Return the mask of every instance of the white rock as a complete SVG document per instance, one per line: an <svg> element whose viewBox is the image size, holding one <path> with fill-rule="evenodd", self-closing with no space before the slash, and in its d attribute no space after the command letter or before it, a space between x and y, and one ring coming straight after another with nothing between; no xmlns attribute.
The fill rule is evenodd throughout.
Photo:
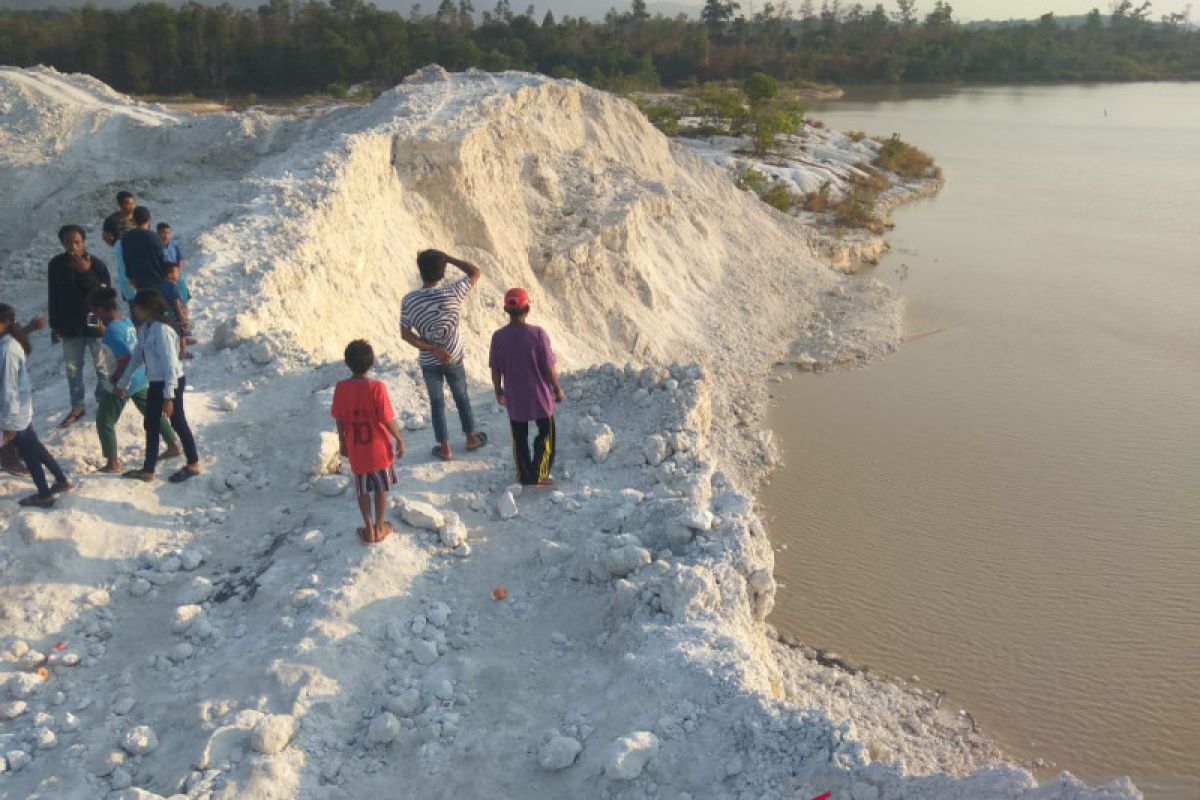
<svg viewBox="0 0 1200 800"><path fill-rule="evenodd" d="M413 645L412 650L414 659L420 664L425 665L429 665L437 661L439 655L436 643L431 641L421 640L417 640Z"/></svg>
<svg viewBox="0 0 1200 800"><path fill-rule="evenodd" d="M9 648L9 655L13 661L18 661L30 648L28 644L22 640L18 639L13 641Z"/></svg>
<svg viewBox="0 0 1200 800"><path fill-rule="evenodd" d="M605 566L610 575L616 577L624 577L638 568L651 563L652 559L650 552L646 548L631 544L610 549L605 555Z"/></svg>
<svg viewBox="0 0 1200 800"><path fill-rule="evenodd" d="M70 733L79 729L79 720L77 716L69 712L64 712L58 722L59 728L62 732Z"/></svg>
<svg viewBox="0 0 1200 800"><path fill-rule="evenodd" d="M305 532L302 536L300 542L300 547L306 551L312 551L321 545L325 539L322 531L313 529Z"/></svg>
<svg viewBox="0 0 1200 800"><path fill-rule="evenodd" d="M32 762L32 758L23 750L16 749L10 750L5 754L8 769L13 772L19 771Z"/></svg>
<svg viewBox="0 0 1200 800"><path fill-rule="evenodd" d="M175 609L172 630L176 634L184 634L188 632L196 621L202 616L203 610L201 606L196 604L187 604L179 606Z"/></svg>
<svg viewBox="0 0 1200 800"><path fill-rule="evenodd" d="M27 699L36 692L43 686L44 682L38 675L31 673L17 673L10 678L7 685L9 693L12 698L19 700Z"/></svg>
<svg viewBox="0 0 1200 800"><path fill-rule="evenodd" d="M373 718L368 730L368 740L374 744L385 744L393 741L400 732L400 724L397 718L391 713L386 711Z"/></svg>
<svg viewBox="0 0 1200 800"><path fill-rule="evenodd" d="M450 512L445 515L445 521L439 531L439 537L442 545L453 548L465 543L468 537L468 530L457 514Z"/></svg>
<svg viewBox="0 0 1200 800"><path fill-rule="evenodd" d="M542 768L548 771L557 771L565 769L573 765L582 750L581 742L573 738L559 735L551 738L543 744L539 752L539 761Z"/></svg>
<svg viewBox="0 0 1200 800"><path fill-rule="evenodd" d="M459 558L465 558L469 557L472 551L469 542L465 542L454 548L453 555Z"/></svg>
<svg viewBox="0 0 1200 800"><path fill-rule="evenodd" d="M22 700L13 700L0 703L0 721L9 721L17 718L27 712L28 704Z"/></svg>
<svg viewBox="0 0 1200 800"><path fill-rule="evenodd" d="M401 517L406 523L415 528L432 531L437 531L446 524L446 516L430 504L405 498L401 510Z"/></svg>
<svg viewBox="0 0 1200 800"><path fill-rule="evenodd" d="M446 603L438 601L434 604L425 615L429 623L439 629L444 628L452 612L451 608Z"/></svg>
<svg viewBox="0 0 1200 800"><path fill-rule="evenodd" d="M158 745L157 737L153 729L145 724L129 729L121 740L121 748L132 755L144 755L154 751Z"/></svg>
<svg viewBox="0 0 1200 800"><path fill-rule="evenodd" d="M421 709L423 705L421 692L413 687L398 695L389 697L385 704L390 712L403 717L411 716Z"/></svg>
<svg viewBox="0 0 1200 800"><path fill-rule="evenodd" d="M323 496L328 497L335 497L344 493L350 487L350 479L342 475L323 475L316 480L313 484L314 489Z"/></svg>
<svg viewBox="0 0 1200 800"><path fill-rule="evenodd" d="M517 516L519 512L515 499L510 492L506 491L501 495L497 505L497 510L500 518L506 520L511 519Z"/></svg>
<svg viewBox="0 0 1200 800"><path fill-rule="evenodd" d="M184 587L179 596L180 603L186 605L203 603L210 599L213 593L214 589L212 582L207 578L203 576L196 576Z"/></svg>
<svg viewBox="0 0 1200 800"><path fill-rule="evenodd" d="M310 477L316 477L324 474L337 472L341 465L340 441L336 433L329 431L320 431L318 435L316 453L310 462L306 471Z"/></svg>
<svg viewBox="0 0 1200 800"><path fill-rule="evenodd" d="M706 509L700 508L693 508L680 519L681 524L695 531L707 531L712 527L714 516L711 512Z"/></svg>
<svg viewBox="0 0 1200 800"><path fill-rule="evenodd" d="M663 462L670 453L667 440L662 436L657 433L648 437L643 447L643 451L646 462L652 466L656 466Z"/></svg>
<svg viewBox="0 0 1200 800"><path fill-rule="evenodd" d="M191 658L194 652L194 646L185 641L176 643L169 652L168 657L173 663L181 663Z"/></svg>
<svg viewBox="0 0 1200 800"><path fill-rule="evenodd" d="M290 601L293 608L299 609L306 608L314 603L319 597L319 591L312 588L301 588L292 593Z"/></svg>
<svg viewBox="0 0 1200 800"><path fill-rule="evenodd" d="M54 732L47 727L39 728L34 731L34 739L35 745L38 750L44 750L53 749L57 744L57 738Z"/></svg>
<svg viewBox="0 0 1200 800"><path fill-rule="evenodd" d="M225 394L219 402L219 406L223 411L231 413L237 410L238 406L238 402L235 396L231 394Z"/></svg>
<svg viewBox="0 0 1200 800"><path fill-rule="evenodd" d="M597 463L605 463L610 453L615 439L615 435L609 424L601 423L587 442L587 450L590 457Z"/></svg>
<svg viewBox="0 0 1200 800"><path fill-rule="evenodd" d="M111 750L97 753L89 759L89 768L93 774L99 777L108 777L119 766L124 763L126 757L124 752L117 750Z"/></svg>
<svg viewBox="0 0 1200 800"><path fill-rule="evenodd" d="M186 571L191 571L196 569L206 560L203 552L197 548L187 548L182 553L180 557L180 564L182 569Z"/></svg>
<svg viewBox="0 0 1200 800"><path fill-rule="evenodd" d="M29 649L18 659L18 663L24 670L33 670L44 664L46 660L46 656L38 650Z"/></svg>
<svg viewBox="0 0 1200 800"><path fill-rule="evenodd" d="M423 634L428 624L428 618L424 615L417 615L412 621L408 629L415 635L419 635Z"/></svg>
<svg viewBox="0 0 1200 800"><path fill-rule="evenodd" d="M605 776L613 780L632 780L640 775L649 761L659 750L660 742L657 736L647 731L639 731L617 739L610 747L605 766Z"/></svg>
<svg viewBox="0 0 1200 800"><path fill-rule="evenodd" d="M251 360L255 363L261 365L269 364L275 357L274 349L270 341L264 338L260 338L252 347L250 353Z"/></svg>
<svg viewBox="0 0 1200 800"><path fill-rule="evenodd" d="M283 714L269 714L260 719L253 729L251 736L251 747L255 752L268 755L277 754L286 748L295 733L296 727L295 719L291 715Z"/></svg>

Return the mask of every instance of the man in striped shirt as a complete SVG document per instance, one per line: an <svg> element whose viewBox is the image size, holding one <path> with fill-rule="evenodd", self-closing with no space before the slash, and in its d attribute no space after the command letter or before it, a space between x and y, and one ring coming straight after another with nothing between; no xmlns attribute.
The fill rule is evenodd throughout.
<svg viewBox="0 0 1200 800"><path fill-rule="evenodd" d="M417 260L423 286L403 297L400 322L402 338L420 351L419 361L430 399L432 421L437 444L431 453L442 460L450 460L452 455L445 417L444 384L448 384L458 412L468 451L479 449L487 443L486 433L477 432L469 397L466 374L463 363L464 346L459 334L462 303L481 276L480 268L470 263L432 249L419 252ZM450 283L443 283L447 263L465 272L465 277Z"/></svg>

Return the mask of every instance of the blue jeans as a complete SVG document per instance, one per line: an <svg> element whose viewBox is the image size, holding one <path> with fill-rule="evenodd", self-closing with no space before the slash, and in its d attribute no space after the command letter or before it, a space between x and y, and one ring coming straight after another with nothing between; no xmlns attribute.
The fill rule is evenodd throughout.
<svg viewBox="0 0 1200 800"><path fill-rule="evenodd" d="M85 385L83 374L85 352L90 351L98 382L105 378L104 364L100 359L101 344L99 338L87 337L62 337L62 350L69 388L71 409L83 409L85 405Z"/></svg>
<svg viewBox="0 0 1200 800"><path fill-rule="evenodd" d="M422 365L421 369L429 394L432 422L436 440L439 445L446 444L449 440L445 417L445 403L443 383L447 383L457 408L463 432L469 435L475 432L475 424L469 397L465 369L461 361L451 364L432 367Z"/></svg>

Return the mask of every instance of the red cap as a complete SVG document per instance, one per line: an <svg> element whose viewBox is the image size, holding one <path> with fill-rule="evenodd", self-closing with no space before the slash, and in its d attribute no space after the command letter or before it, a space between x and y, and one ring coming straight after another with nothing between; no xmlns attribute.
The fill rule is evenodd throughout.
<svg viewBox="0 0 1200 800"><path fill-rule="evenodd" d="M522 288L512 288L505 293L504 298L504 309L514 311L526 308L530 305L530 299L528 293Z"/></svg>

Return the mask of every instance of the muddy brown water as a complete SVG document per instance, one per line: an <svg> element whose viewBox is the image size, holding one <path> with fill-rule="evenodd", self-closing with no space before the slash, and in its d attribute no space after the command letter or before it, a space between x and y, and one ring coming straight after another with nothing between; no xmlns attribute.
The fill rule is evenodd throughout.
<svg viewBox="0 0 1200 800"><path fill-rule="evenodd" d="M796 375L773 387L772 425L788 459L762 494L777 552L777 576L784 585L772 622L808 643L894 676L918 676L922 686L943 689L1016 759L1043 758L1096 784L1128 773L1151 800L1200 799L1200 245L1200 84L1127 85L851 91L843 101L818 104L811 113L837 129L901 135L934 155L949 179L940 195L897 210L891 252L872 273L906 294L908 331L947 330L912 341L890 359L865 369Z"/></svg>

